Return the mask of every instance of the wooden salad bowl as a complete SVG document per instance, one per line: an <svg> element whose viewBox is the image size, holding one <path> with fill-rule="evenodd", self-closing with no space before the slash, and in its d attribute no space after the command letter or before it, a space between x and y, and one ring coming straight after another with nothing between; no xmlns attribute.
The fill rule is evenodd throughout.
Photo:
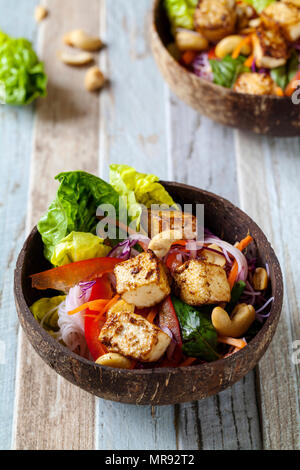
<svg viewBox="0 0 300 470"><path fill-rule="evenodd" d="M230 89L212 83L191 73L177 62L168 51L166 46L172 41L169 22L163 4L165 0L154 0L151 27L151 44L154 57L161 73L173 92L182 100L200 113L224 125L247 130L260 134L286 137L300 135L300 105L294 105L290 97L280 97L269 95L262 96L237 93Z"/></svg>
<svg viewBox="0 0 300 470"><path fill-rule="evenodd" d="M30 275L48 269L49 265L43 255L43 244L36 227L32 230L19 255L15 271L14 290L16 306L20 322L31 344L44 361L59 374L74 384L99 397L109 400L139 405L162 405L199 400L215 394L234 384L254 368L265 352L275 332L281 312L283 295L283 286L280 265L270 244L261 230L246 214L226 200L214 194L187 185L169 182L161 182L178 204L204 204L205 214L205 226L218 236L232 243L245 237L248 232L253 236L256 243L252 243L251 254L257 258L259 265L269 264L271 293L274 298L271 309L271 314L258 333L244 349L228 357L211 363L179 368L162 368L143 370L120 370L98 365L73 353L50 336L34 318L29 308L38 298L53 295L53 291L38 291L31 287Z"/></svg>

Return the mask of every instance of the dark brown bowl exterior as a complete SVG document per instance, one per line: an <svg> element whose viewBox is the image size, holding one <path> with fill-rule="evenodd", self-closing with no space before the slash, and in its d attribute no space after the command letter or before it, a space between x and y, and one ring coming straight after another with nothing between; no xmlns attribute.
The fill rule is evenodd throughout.
<svg viewBox="0 0 300 470"><path fill-rule="evenodd" d="M175 201L182 204L205 204L205 225L222 238L232 242L243 238L249 230L255 241L253 253L260 263L269 263L272 294L275 299L272 305L271 315L255 338L241 351L227 358L214 362L201 365L181 368L164 368L149 370L120 370L104 367L82 358L71 352L51 337L36 321L29 310L29 306L38 298L46 296L52 292L40 292L32 288L29 275L45 270L48 266L43 256L43 245L36 227L30 234L17 260L14 289L16 305L20 322L31 344L44 361L58 373L74 384L99 397L110 400L139 405L165 405L202 399L219 392L232 385L250 371L258 362L266 350L275 332L282 308L283 288L281 271L276 255L261 230L247 215L227 201L220 197L193 187L176 183L162 182Z"/></svg>
<svg viewBox="0 0 300 470"><path fill-rule="evenodd" d="M249 130L259 134L287 137L300 135L300 105L295 105L289 97L280 98L275 96L260 96L236 93L230 89L216 85L189 72L174 59L167 50L166 45L170 41L169 26L163 6L163 0L154 0L153 17L151 28L151 42L153 54L161 73L173 92L183 101L202 114L221 124L241 129Z"/></svg>

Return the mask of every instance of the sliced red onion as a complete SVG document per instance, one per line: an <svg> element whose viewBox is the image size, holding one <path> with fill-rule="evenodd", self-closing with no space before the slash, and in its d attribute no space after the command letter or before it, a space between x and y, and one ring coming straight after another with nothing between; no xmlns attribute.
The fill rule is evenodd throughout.
<svg viewBox="0 0 300 470"><path fill-rule="evenodd" d="M260 314L260 312L262 312L272 301L273 303L274 297L271 297L261 308L256 311L256 314Z"/></svg>
<svg viewBox="0 0 300 470"><path fill-rule="evenodd" d="M89 290L95 285L96 281L91 281L87 282L79 282L79 286L81 290L81 294L79 298L81 299L82 298L87 296Z"/></svg>
<svg viewBox="0 0 300 470"><path fill-rule="evenodd" d="M219 246L224 250L222 251L226 251L232 255L237 262L238 264L238 275L237 280L239 280L246 281L246 280L248 276L248 265L247 260L243 253L235 247L229 243L215 238L209 237L204 240L205 245L206 244L211 244L213 243Z"/></svg>

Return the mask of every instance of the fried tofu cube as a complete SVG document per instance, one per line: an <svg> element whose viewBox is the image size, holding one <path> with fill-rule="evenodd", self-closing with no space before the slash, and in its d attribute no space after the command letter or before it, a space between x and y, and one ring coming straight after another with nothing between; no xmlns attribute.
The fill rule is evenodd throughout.
<svg viewBox="0 0 300 470"><path fill-rule="evenodd" d="M276 85L272 79L268 74L264 73L242 73L238 78L235 83L233 87L234 91L240 93L256 95L270 95L275 94L276 89Z"/></svg>
<svg viewBox="0 0 300 470"><path fill-rule="evenodd" d="M233 33L234 31L237 18L236 8L236 4L235 0L200 0L195 11L194 20L195 29L211 42L216 42L228 35Z"/></svg>
<svg viewBox="0 0 300 470"><path fill-rule="evenodd" d="M170 286L166 272L161 262L150 249L147 253L143 253L137 256L119 264L115 267L114 272L116 279L116 287L117 293L121 295L123 300L139 308L150 307L159 303L170 294Z"/></svg>
<svg viewBox="0 0 300 470"><path fill-rule="evenodd" d="M177 268L173 274L177 288L180 294L181 299L188 304L196 306L206 304L215 304L221 302L229 302L231 297L231 292L225 271L222 267L199 260L190 260Z"/></svg>
<svg viewBox="0 0 300 470"><path fill-rule="evenodd" d="M126 357L138 360L142 362L155 362L161 358L170 344L171 338L159 328L155 325L151 323L141 316L133 313L124 311L110 315L103 327L100 334L99 339L108 349L111 352L118 353Z"/></svg>
<svg viewBox="0 0 300 470"><path fill-rule="evenodd" d="M300 5L296 5L289 1L290 2L275 2L271 4L263 11L261 16L263 21L268 27L276 29L281 28L288 41L293 42L297 41L300 36L300 14L299 7Z"/></svg>
<svg viewBox="0 0 300 470"><path fill-rule="evenodd" d="M268 29L264 26L260 26L256 31L256 35L253 36L253 51L257 67L267 68L272 69L284 65L289 57L289 53L287 43L285 39L279 30L273 29Z"/></svg>

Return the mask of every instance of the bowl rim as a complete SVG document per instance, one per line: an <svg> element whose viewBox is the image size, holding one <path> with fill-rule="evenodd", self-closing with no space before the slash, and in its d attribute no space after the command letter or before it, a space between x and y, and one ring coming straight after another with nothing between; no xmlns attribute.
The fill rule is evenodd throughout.
<svg viewBox="0 0 300 470"><path fill-rule="evenodd" d="M246 346L246 347L232 355L218 360L201 364L181 367L161 367L145 369L116 369L120 375L124 375L145 376L180 373L184 370L210 369L217 363L221 368L226 361L234 364L249 354L251 350L255 351L262 338L266 333L274 320L279 319L282 311L283 295L283 281L281 267L276 255L270 243L264 233L256 223L242 210L226 199L214 193L193 186L175 182L162 180L161 183L186 190L189 188L197 191L201 194L224 203L229 207L233 208L251 223L261 234L268 248L273 259L272 268L277 271L276 288L276 292L272 292L274 299L271 306L270 315L264 323L259 331ZM22 275L24 260L27 255L27 247L31 240L38 232L36 225L28 236L18 256L14 274L14 294L17 307L18 315L21 315L24 321L30 323L35 331L42 337L42 339L58 352L63 354L89 367L111 370L109 366L103 366L80 356L70 350L55 339L35 320L25 299L22 284Z"/></svg>
<svg viewBox="0 0 300 470"><path fill-rule="evenodd" d="M155 34L163 50L167 53L173 64L180 72L185 74L190 80L192 76L194 80L199 82L199 86L202 85L210 86L213 91L217 92L221 92L230 96L237 98L241 96L247 97L247 99L270 101L285 102L289 102L291 97L285 96L282 97L274 95L255 95L247 93L239 93L229 88L224 87L220 85L216 84L196 75L189 71L178 62L170 53L166 47L157 29L156 20L156 12L160 4L164 0L154 0L152 6L152 16L151 29L153 34Z"/></svg>

